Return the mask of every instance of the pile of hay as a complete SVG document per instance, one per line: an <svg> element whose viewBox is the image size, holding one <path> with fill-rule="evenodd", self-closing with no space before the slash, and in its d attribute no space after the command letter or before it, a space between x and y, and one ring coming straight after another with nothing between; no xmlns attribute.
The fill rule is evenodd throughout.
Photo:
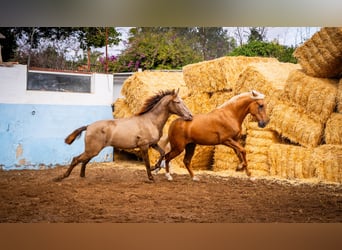
<svg viewBox="0 0 342 250"><path fill-rule="evenodd" d="M336 106L337 86L337 82L335 79L319 78L313 77L306 75L302 70L296 70L291 72L288 78L285 86L283 98L287 103L303 108L304 113L313 119L318 121L322 124L326 122L334 110Z"/></svg>
<svg viewBox="0 0 342 250"><path fill-rule="evenodd" d="M323 139L325 124L333 112L336 106L337 86L337 81L333 79L318 78L309 76L304 73L300 70L294 70L289 75L287 80L281 97L274 107L271 116L270 128L276 131L281 135L289 139L293 142L308 147L316 147L322 143Z"/></svg>
<svg viewBox="0 0 342 250"><path fill-rule="evenodd" d="M233 149L227 146L223 145L216 145L214 149L214 154L213 159L212 170L215 171L235 171L240 162L236 154Z"/></svg>
<svg viewBox="0 0 342 250"><path fill-rule="evenodd" d="M315 167L318 179L322 181L328 181L342 183L342 145L330 145L326 144L318 147L314 149L314 152L312 156L312 165Z"/></svg>
<svg viewBox="0 0 342 250"><path fill-rule="evenodd" d="M320 31L316 33L308 40L301 46L295 50L294 55L296 57L303 68L306 74L311 76L328 78L341 77L342 71L342 27L323 27Z"/></svg>
<svg viewBox="0 0 342 250"><path fill-rule="evenodd" d="M324 134L325 142L328 144L342 145L342 113L333 113L328 120L326 124Z"/></svg>
<svg viewBox="0 0 342 250"><path fill-rule="evenodd" d="M268 157L268 162L270 169L270 175L274 176L278 176L291 179L296 178L302 179L303 178L307 179L316 177L316 172L315 168L312 164L312 159L313 149L304 147L285 144L276 143L269 146Z"/></svg>
<svg viewBox="0 0 342 250"><path fill-rule="evenodd" d="M338 85L337 91L337 95L336 99L337 103L337 112L342 113L342 78L341 78Z"/></svg>
<svg viewBox="0 0 342 250"><path fill-rule="evenodd" d="M342 170L341 166L342 162L342 145L331 145L327 144L314 148L308 148L297 146L282 144L274 144L270 147L268 160L269 162L271 175L275 175L290 179L315 179L320 181L324 181L342 183Z"/></svg>
<svg viewBox="0 0 342 250"><path fill-rule="evenodd" d="M300 66L295 64L289 63L281 63L277 61L271 61L273 62L259 63L254 63L247 67L242 73L237 80L236 87L234 91L235 94L240 94L238 93L249 91L254 89L266 95L265 100L267 104L267 109L269 114L270 114L276 101L279 99L282 94L287 80L290 73L295 70L300 68Z"/></svg>
<svg viewBox="0 0 342 250"><path fill-rule="evenodd" d="M239 141L246 148L248 167L253 176L272 176L285 178L312 179L342 183L342 80L315 77L308 73L308 64L320 62L317 58L324 57L316 51L306 64L300 59L301 65L279 62L275 59L238 57L225 57L185 66L182 72L137 72L124 83L122 91L124 98L117 100L115 104L114 116L118 118L130 116L138 112L147 98L161 90L181 88L181 96L193 114L206 113L219 106L237 94L254 89L266 95L267 110L270 118L270 124L264 129L259 128L251 116L247 116L242 126L242 136ZM197 145L191 165L193 169L210 169L214 171L235 171L239 161L233 149L223 145L209 146L203 146ZM168 152L167 135L169 126L176 116L172 116L167 122L163 130L163 136L159 144ZM184 152L170 163L184 168ZM152 166L156 162L160 154L151 148L149 153ZM323 33L329 33L332 41L338 40L340 29L334 29L337 34L331 36L332 29L322 29ZM306 54L298 48L296 56ZM305 45L306 51L314 45ZM324 68L325 73L332 69ZM334 49L329 47L329 52Z"/></svg>
<svg viewBox="0 0 342 250"><path fill-rule="evenodd" d="M277 59L273 58L250 57L246 57L242 56L234 57L227 56L216 59L197 63L188 65L183 68L184 80L189 89L190 93L197 92L199 91L204 92L213 93L219 91L227 91L235 89L235 85L238 78L240 74L249 64L259 62L277 62Z"/></svg>
<svg viewBox="0 0 342 250"><path fill-rule="evenodd" d="M183 98L188 95L188 90L184 82L182 72L153 72L146 71L142 72L136 72L125 81L122 87L121 93L125 98L127 104L128 104L130 111L134 114L138 113L143 106L144 102L148 97L152 96L158 92L164 90L176 89L180 89L179 95Z"/></svg>
<svg viewBox="0 0 342 250"><path fill-rule="evenodd" d="M262 129L258 127L257 122L249 122L247 128L247 134L245 146L247 157L248 168L253 176L268 176L270 173L270 168L268 162L268 152L269 148L272 144L280 142L280 140L276 132L269 129Z"/></svg>

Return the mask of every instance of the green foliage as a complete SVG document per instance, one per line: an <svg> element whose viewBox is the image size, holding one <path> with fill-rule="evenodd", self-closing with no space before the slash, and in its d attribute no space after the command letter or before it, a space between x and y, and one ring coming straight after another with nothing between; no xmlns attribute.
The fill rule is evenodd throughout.
<svg viewBox="0 0 342 250"><path fill-rule="evenodd" d="M129 71L135 71L139 68L146 69L180 69L185 65L205 60L208 60L224 56L236 46L235 40L229 37L226 31L221 27L191 27L183 28L161 27L140 27L131 29L130 33L131 35L126 48L115 63L110 66L110 71L118 72Z"/></svg>
<svg viewBox="0 0 342 250"><path fill-rule="evenodd" d="M108 45L117 45L120 41L119 37L120 33L117 32L115 28L109 27L111 28L97 27L90 27L86 28L82 28L76 29L74 31L78 34L79 40L81 44L81 48L86 49L90 48L91 47L95 47L97 48L102 47L106 45L106 32L107 30L108 41Z"/></svg>
<svg viewBox="0 0 342 250"><path fill-rule="evenodd" d="M199 53L192 49L185 37L180 35L175 29L161 28L160 29L154 28L135 28L131 30L131 36L127 47L119 57L116 64L109 65L110 71L119 72L136 71L139 67L145 70L156 69L180 69L187 64L200 61L201 57Z"/></svg>
<svg viewBox="0 0 342 250"><path fill-rule="evenodd" d="M286 62L297 63L297 61L292 55L295 49L294 47L289 47L275 43L271 42L265 42L256 40L252 40L252 41L235 49L228 55L233 56L246 56L253 57L257 56L264 57L272 57L276 58L280 61L282 62Z"/></svg>

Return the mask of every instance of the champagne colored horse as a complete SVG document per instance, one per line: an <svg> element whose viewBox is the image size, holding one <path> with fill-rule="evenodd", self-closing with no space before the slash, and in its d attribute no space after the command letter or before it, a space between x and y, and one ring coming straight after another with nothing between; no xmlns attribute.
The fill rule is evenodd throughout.
<svg viewBox="0 0 342 250"><path fill-rule="evenodd" d="M202 114L194 115L192 121L185 121L181 119L177 119L171 123L168 134L168 138L170 143L171 149L165 156L166 176L169 180L173 180L169 172L169 162L178 155L185 149L185 155L183 161L190 175L193 180L198 180L191 169L190 164L195 150L196 144L203 145L215 145L222 144L227 146L233 148L239 159L240 163L237 169L241 171L245 169L248 176L250 176L250 172L247 168L246 153L245 149L241 146L237 140L241 132L241 125L247 114L253 115L258 121L258 126L264 128L267 124L269 120L266 114L266 106L264 102L264 95L254 90L233 97L223 104L210 112L206 114Z"/></svg>
<svg viewBox="0 0 342 250"><path fill-rule="evenodd" d="M192 114L178 95L179 89L177 91L162 91L148 99L141 110L138 114L129 118L109 120L103 120L97 121L87 126L80 127L71 133L65 140L66 144L70 144L81 135L82 131L86 130L85 141L85 151L78 156L74 157L67 171L62 175L53 180L60 181L69 176L73 169L77 164L82 163L80 174L81 177L85 177L85 171L87 163L101 151L105 146L112 146L115 148L125 149L140 148L147 172L148 180L154 181L151 172L148 152L149 146L160 152L160 158L157 164L158 167L164 156L164 152L157 143L162 135L162 130L167 120L172 113L180 116L185 120L192 120Z"/></svg>

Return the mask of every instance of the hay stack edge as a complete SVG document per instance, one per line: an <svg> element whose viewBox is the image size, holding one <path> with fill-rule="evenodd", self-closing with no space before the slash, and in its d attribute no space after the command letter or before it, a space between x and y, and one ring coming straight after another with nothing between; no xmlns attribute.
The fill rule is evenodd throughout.
<svg viewBox="0 0 342 250"><path fill-rule="evenodd" d="M194 114L209 112L238 93L255 89L266 94L267 111L270 118L270 123L266 128L260 129L250 115L244 120L242 135L240 141L247 151L247 159L252 176L271 178L281 178L342 184L342 28L323 28L295 50L294 55L300 64L282 63L273 58L247 57L224 57L185 66L182 72L160 72L152 71L136 72L125 81L121 92L123 96L115 101L115 109L113 114L115 118L122 118L131 116L138 112L143 105L144 100L161 90L180 88L180 95ZM203 146L197 145L192 162L192 168L196 170L200 169L218 171L234 172L238 163L238 159L233 150L222 145L212 146ZM170 123L177 117L173 115L166 123L160 145L168 150L165 141ZM149 152L152 165L158 160L159 154L151 148ZM170 163L183 167L184 152ZM139 156L139 151L129 151Z"/></svg>

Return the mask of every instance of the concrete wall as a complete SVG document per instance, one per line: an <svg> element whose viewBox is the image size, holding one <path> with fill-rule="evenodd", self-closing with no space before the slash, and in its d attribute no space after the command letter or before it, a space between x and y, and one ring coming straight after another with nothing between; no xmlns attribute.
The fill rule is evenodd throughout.
<svg viewBox="0 0 342 250"><path fill-rule="evenodd" d="M112 114L111 105L113 101L113 76L104 74L91 74L91 93L78 93L46 91L30 91L26 90L27 78L27 69L25 65L16 65L13 67L0 67L0 166L4 169L39 169L60 164L62 165L69 164L73 157L83 152L84 148L84 131L81 138L70 145L64 144L64 138L75 129L101 119L112 119ZM99 155L92 160L94 161L112 161L113 157L113 147L107 147L101 151Z"/></svg>

